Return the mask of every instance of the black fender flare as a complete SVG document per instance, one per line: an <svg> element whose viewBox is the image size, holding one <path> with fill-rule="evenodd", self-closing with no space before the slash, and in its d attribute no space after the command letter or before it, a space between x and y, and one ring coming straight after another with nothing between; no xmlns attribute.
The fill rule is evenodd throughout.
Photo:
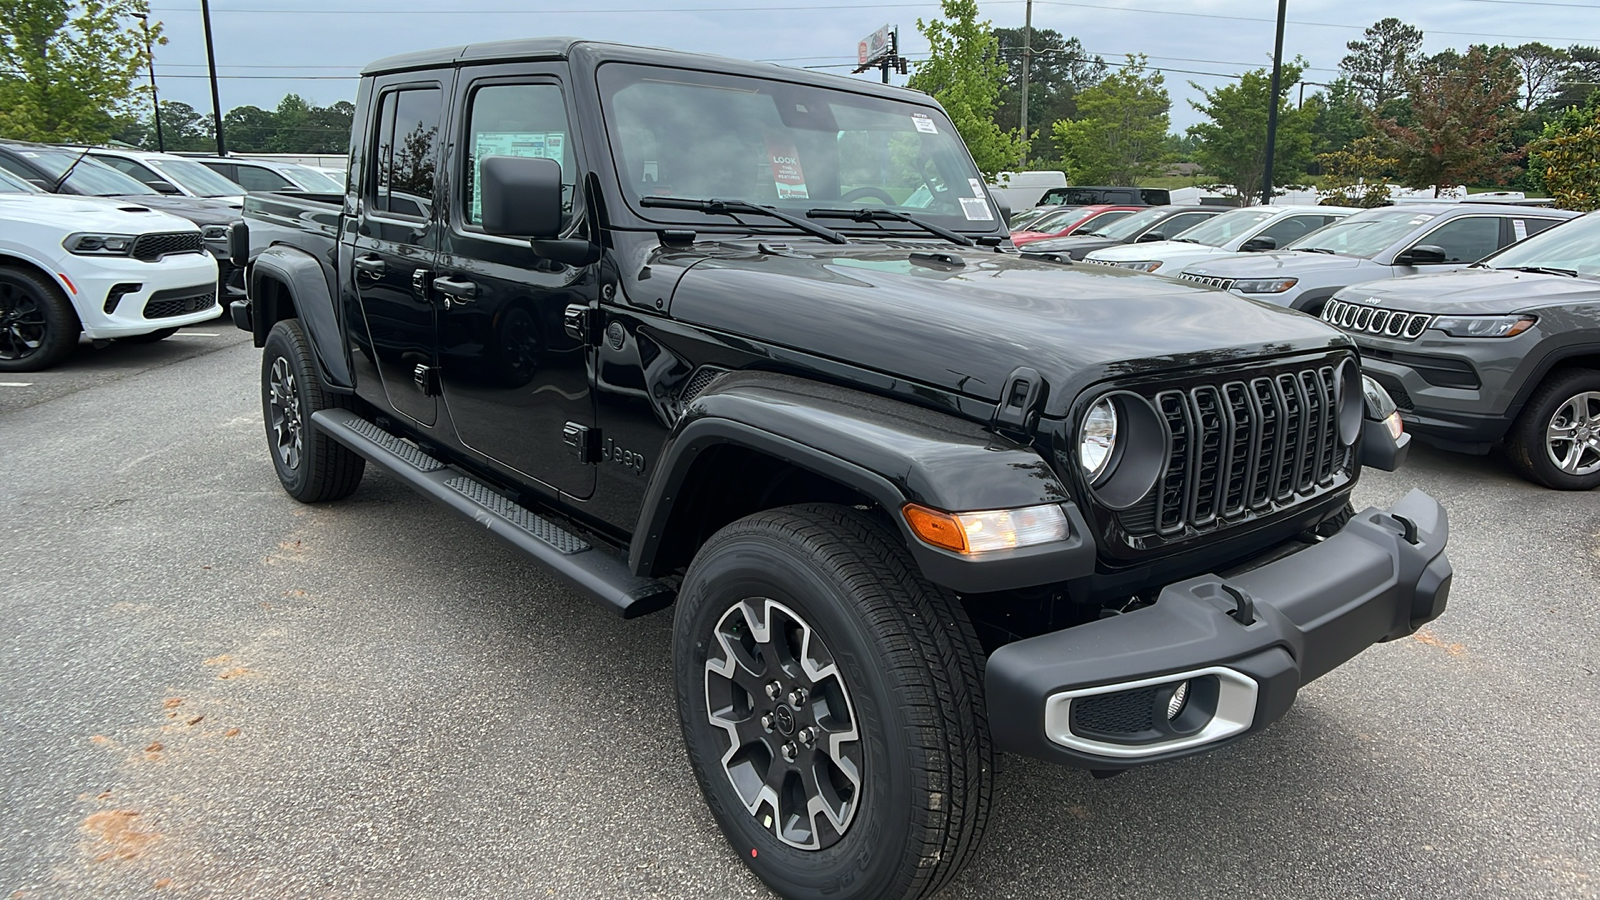
<svg viewBox="0 0 1600 900"><path fill-rule="evenodd" d="M1322 306L1342 288L1310 289L1290 303L1290 308L1311 315L1318 315Z"/></svg>
<svg viewBox="0 0 1600 900"><path fill-rule="evenodd" d="M648 485L630 554L630 565L639 575L652 572L672 515L674 501L702 451L729 443L762 453L844 485L884 507L926 578L967 594L1062 582L1094 571L1096 549L1085 519L1067 488L1036 450L992 433L976 423L895 400L797 377L763 372L738 372L723 376L694 398L668 439ZM913 536L899 511L907 501L954 512L1061 504L1072 532L1065 542L965 556L926 545Z"/></svg>
<svg viewBox="0 0 1600 900"><path fill-rule="evenodd" d="M252 323L256 345L263 345L267 332L278 319L298 316L312 346L324 384L337 390L351 390L355 385L341 332L338 313L326 273L326 264L308 251L282 244L276 244L264 250L251 262L247 282L248 295L256 307L252 312ZM267 297L261 283L270 279L282 284L294 311L261 308L257 299Z"/></svg>
<svg viewBox="0 0 1600 900"><path fill-rule="evenodd" d="M1600 334L1586 333L1556 335L1546 340L1539 348L1542 352L1537 355L1529 354L1512 378L1520 385L1504 413L1508 422L1516 419L1534 392L1551 372L1566 361L1577 358L1600 358Z"/></svg>

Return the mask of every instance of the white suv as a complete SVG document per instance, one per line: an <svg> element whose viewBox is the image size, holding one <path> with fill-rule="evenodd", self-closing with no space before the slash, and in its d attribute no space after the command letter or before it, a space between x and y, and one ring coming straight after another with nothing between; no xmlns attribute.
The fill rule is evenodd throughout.
<svg viewBox="0 0 1600 900"><path fill-rule="evenodd" d="M118 148L97 148L87 150L90 156L130 176L163 194L179 194L192 197L224 200L234 206L242 206L244 188L196 160L171 154Z"/></svg>
<svg viewBox="0 0 1600 900"><path fill-rule="evenodd" d="M184 326L216 317L217 264L204 248L195 223L123 200L45 194L9 173L0 172L0 372L37 371L58 363L75 348L79 332L95 340L119 339L142 342L162 339Z"/></svg>
<svg viewBox="0 0 1600 900"><path fill-rule="evenodd" d="M1086 262L1129 268L1142 272L1176 275L1184 266L1212 256L1275 249L1333 222L1360 211L1354 208L1327 206L1255 206L1237 209L1218 215L1169 240L1111 247L1091 252L1084 258Z"/></svg>

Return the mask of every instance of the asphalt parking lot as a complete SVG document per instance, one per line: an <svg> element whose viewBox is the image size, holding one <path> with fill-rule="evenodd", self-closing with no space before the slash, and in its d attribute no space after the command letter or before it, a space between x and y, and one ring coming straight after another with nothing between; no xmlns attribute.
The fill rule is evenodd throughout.
<svg viewBox="0 0 1600 900"><path fill-rule="evenodd" d="M265 454L255 382L259 357L246 336L221 319L151 346L88 348L53 372L0 377L0 567L5 661L0 693L5 839L0 842L0 896L15 897L525 898L768 897L720 837L686 769L671 698L667 614L622 623L374 470L350 500L307 508L281 493ZM1378 647L1305 689L1287 718L1253 740L1211 755L1098 782L1083 773L1007 757L984 851L946 898L1600 898L1600 714L1600 495L1555 494L1519 481L1490 462L1419 450L1401 473L1366 473L1356 506L1390 503L1415 485L1441 499L1450 511L1456 579L1449 612L1414 638Z"/></svg>

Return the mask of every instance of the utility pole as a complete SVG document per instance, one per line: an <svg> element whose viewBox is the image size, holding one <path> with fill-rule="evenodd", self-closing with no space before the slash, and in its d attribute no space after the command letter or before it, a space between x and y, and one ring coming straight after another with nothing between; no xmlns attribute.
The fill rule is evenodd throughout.
<svg viewBox="0 0 1600 900"><path fill-rule="evenodd" d="M1284 32L1287 0L1279 0L1274 58L1269 104L1269 113L1265 155L1265 168L1262 201L1264 205L1271 203L1274 190L1274 180L1273 176L1275 144L1278 117Z"/></svg>
<svg viewBox="0 0 1600 900"><path fill-rule="evenodd" d="M147 15L143 13L134 13L135 17L139 20L146 47L152 95L153 114L159 152L164 152L164 139L159 106L159 100L155 73L154 68L152 44Z"/></svg>
<svg viewBox="0 0 1600 900"><path fill-rule="evenodd" d="M1031 61L1031 20L1032 0L1026 0L1025 9L1025 19L1019 119L1023 144L1019 167L1025 168L1028 154L1028 104Z"/></svg>
<svg viewBox="0 0 1600 900"><path fill-rule="evenodd" d="M217 155L221 157L226 155L215 59L208 0L200 0L206 45L213 111Z"/></svg>

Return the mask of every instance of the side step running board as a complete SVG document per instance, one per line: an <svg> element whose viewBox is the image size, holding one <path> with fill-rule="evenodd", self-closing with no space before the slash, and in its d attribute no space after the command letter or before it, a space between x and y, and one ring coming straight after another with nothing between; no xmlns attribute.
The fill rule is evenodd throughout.
<svg viewBox="0 0 1600 900"><path fill-rule="evenodd" d="M432 499L487 528L497 538L533 558L573 586L627 619L668 607L676 596L672 588L659 580L634 575L621 557L591 543L491 488L350 411L329 408L312 413L312 423L324 433Z"/></svg>

